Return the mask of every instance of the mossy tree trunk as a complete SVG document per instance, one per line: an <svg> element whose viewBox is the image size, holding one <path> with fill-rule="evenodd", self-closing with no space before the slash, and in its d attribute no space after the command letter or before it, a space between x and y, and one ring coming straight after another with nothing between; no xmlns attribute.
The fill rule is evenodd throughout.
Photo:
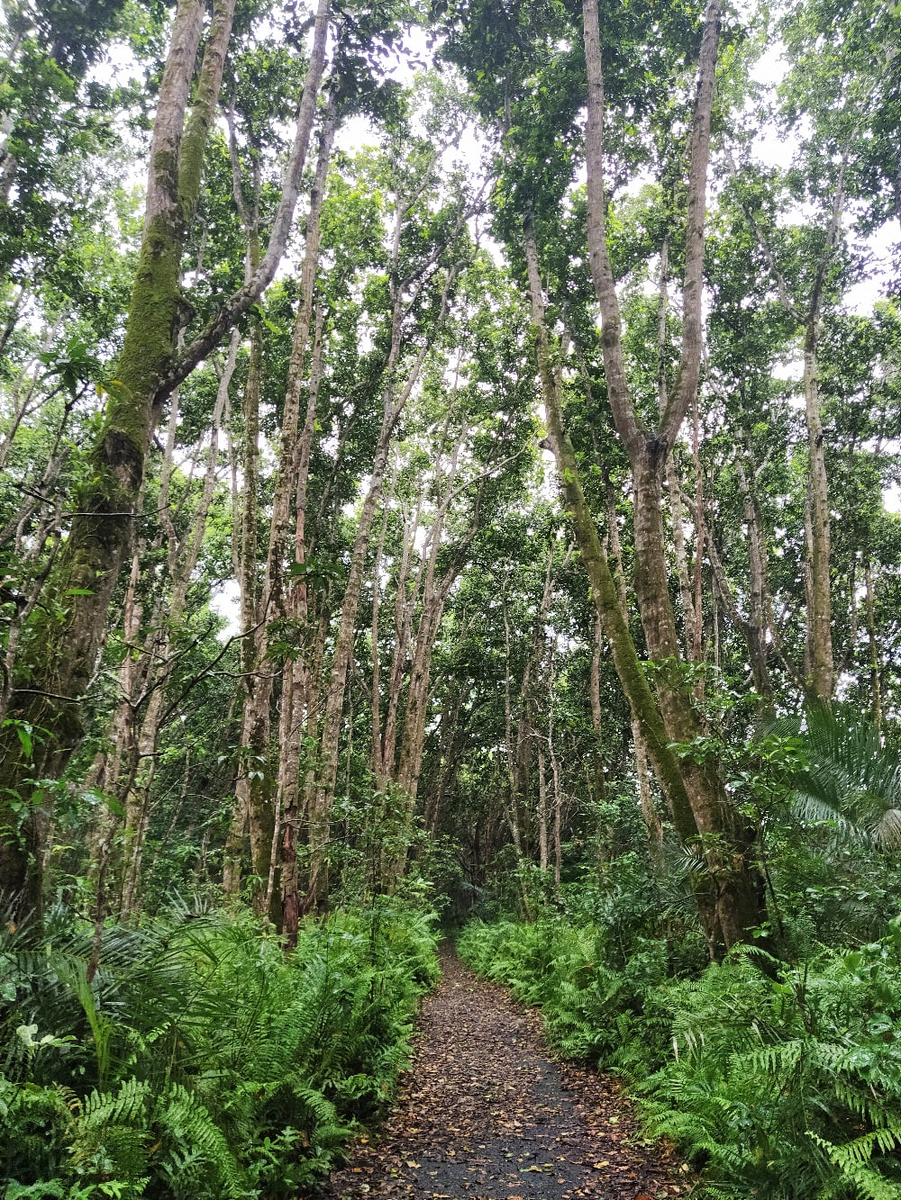
<svg viewBox="0 0 901 1200"><path fill-rule="evenodd" d="M222 304L203 334L179 354L176 339L181 321L180 273L183 244L200 196L204 153L216 113L236 0L215 0L190 112L189 103L205 17L205 0L180 0L162 79L150 153L144 227L121 355L108 394L102 430L92 451L92 474L74 499L75 516L39 619L32 626L0 744L0 889L18 895L20 908L40 910L40 848L51 809L52 788L35 787L34 780L57 779L82 734L80 703L87 692L107 630L107 614L121 567L131 548L134 519L150 440L162 403L237 322L271 282L287 241L300 186L324 64L328 32L329 0L318 0L312 49L292 147L266 251L256 271L236 293Z"/></svg>
<svg viewBox="0 0 901 1200"><path fill-rule="evenodd" d="M588 87L588 116L586 138L589 258L603 324L602 343L607 390L616 428L629 457L633 476L636 565L634 585L648 651L655 663L656 695L651 701L666 743L692 744L703 732L703 723L693 704L692 689L681 662L670 591L662 503L662 487L669 455L698 390L702 352L702 295L705 236L706 185L715 72L721 17L720 0L711 0L707 7L701 44L697 90L691 129L685 236L685 264L682 291L682 345L677 379L661 410L657 430L649 430L641 423L630 395L621 340L619 305L606 240L606 199L603 172L604 85L597 0L583 0L583 16ZM743 939L761 918L757 879L751 853L751 835L731 803L715 761L698 761L689 753L677 761L661 761L654 730L646 740L655 768L672 806L673 765L679 775L678 800L687 799L692 821L685 814L675 822L681 841L693 824L707 863L715 900L715 926L707 925L708 938L728 947ZM636 712L644 728L647 717Z"/></svg>
<svg viewBox="0 0 901 1200"><path fill-rule="evenodd" d="M698 829L678 761L670 747L670 740L625 619L615 579L581 486L575 452L563 425L560 377L554 366L538 269L537 250L532 222L528 220L525 226L525 243L533 316L538 342L538 362L546 411L549 444L554 454L564 500L572 521L575 539L590 582L592 597L610 644L614 665L634 718L638 721L680 839L686 841L697 837Z"/></svg>
<svg viewBox="0 0 901 1200"><path fill-rule="evenodd" d="M175 18L170 47L162 78L150 154L144 227L122 352L108 393L102 429L91 454L91 475L74 499L75 516L48 590L48 598L30 632L27 665L21 664L0 749L0 887L21 896L22 907L41 911L40 847L51 808L52 789L34 786L34 781L58 777L82 734L80 703L88 689L107 629L107 615L121 567L132 547L134 520L144 473L144 462L156 418L159 381L175 359L179 314L181 257L185 233L199 198L203 155L215 111L231 29L234 0L216 0L189 121L186 117L205 14L204 0L181 0ZM32 729L30 752L16 731Z"/></svg>

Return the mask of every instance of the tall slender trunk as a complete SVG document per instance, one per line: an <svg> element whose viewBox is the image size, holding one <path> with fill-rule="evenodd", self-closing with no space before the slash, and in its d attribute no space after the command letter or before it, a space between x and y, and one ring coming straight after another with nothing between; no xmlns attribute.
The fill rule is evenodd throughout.
<svg viewBox="0 0 901 1200"><path fill-rule="evenodd" d="M882 720L882 700L880 678L880 661L876 629L874 589L868 551L865 565L866 615L871 702L871 718L877 730L881 730Z"/></svg>
<svg viewBox="0 0 901 1200"><path fill-rule="evenodd" d="M542 872L548 871L549 861L548 815L546 758L543 740L539 738L537 752L538 780L538 796L537 815L539 850L539 867Z"/></svg>
<svg viewBox="0 0 901 1200"><path fill-rule="evenodd" d="M809 571L808 604L808 691L813 698L829 701L834 689L834 660L831 627L831 529L824 441L819 393L817 353L819 313L811 315L805 332L804 353L804 387L809 459L807 536Z"/></svg>
<svg viewBox="0 0 901 1200"><path fill-rule="evenodd" d="M519 790L517 784L517 748L513 736L512 709L512 691L510 627L506 601L504 597L503 609L505 636L505 710L506 786L502 790L502 801L504 816L510 832L517 858L522 856L522 841L519 815Z"/></svg>
<svg viewBox="0 0 901 1200"><path fill-rule="evenodd" d="M309 795L310 878L307 905L318 905L327 891L327 851L329 839L329 819L334 793L338 762L339 741L347 678L351 660L355 626L370 535L382 489L392 437L402 412L422 369L428 345L423 345L399 394L395 378L402 345L402 325L403 307L398 296L392 318L392 338L385 370L386 385L383 396L383 416L366 493L358 520L337 630L326 699L318 761Z"/></svg>
<svg viewBox="0 0 901 1200"><path fill-rule="evenodd" d="M755 216L746 209L748 218L774 279L782 305L800 326L803 336L803 379L808 455L808 484L805 513L805 536L806 552L805 579L807 622L804 679L804 690L808 698L829 702L835 688L835 663L831 629L831 528L826 451L819 386L818 346L826 272L838 246L845 203L845 177L849 150L846 149L840 162L823 248L817 262L810 294L803 306L793 303L786 280L778 268L775 256Z"/></svg>
<svg viewBox="0 0 901 1200"><path fill-rule="evenodd" d="M694 651L697 638L696 631L700 615L690 574L683 521L683 510L680 484L674 455L670 454L667 459L666 468L673 541L684 623L683 638L686 656L691 661L694 657ZM668 237L665 236L661 250L657 349L658 359L658 414L662 415L666 408L668 391L666 375L666 357L669 268Z"/></svg>
<svg viewBox="0 0 901 1200"><path fill-rule="evenodd" d="M279 860L283 932L289 946L296 945L301 909L300 874L298 866L298 848L301 819L301 789L307 755L306 740L315 726L313 680L320 678L327 628L327 606L324 601L315 634L306 636L301 653L283 670L282 721L285 731L280 740L279 755L279 802L281 817ZM295 563L305 564L308 554L306 509L310 459L315 429L315 417L322 374L324 312L320 306L316 307L306 418L298 447L296 478L294 548ZM311 624L310 583L301 575L289 595L289 611L299 628L308 629Z"/></svg>
<svg viewBox="0 0 901 1200"><path fill-rule="evenodd" d="M242 714L235 793L236 799L222 884L227 892L236 892L240 879L240 831L249 833L251 867L256 880L254 892L257 903L268 874L272 830L270 766L269 762L271 674L265 661L265 627L260 608L258 576L259 403L262 367L262 340L258 322L253 322L250 333L250 355L243 399L244 444L242 461L241 518L239 564Z"/></svg>
<svg viewBox="0 0 901 1200"><path fill-rule="evenodd" d="M606 241L606 200L603 176L604 87L597 0L582 0L588 87L588 113L586 137L589 260L603 322L602 343L607 389L616 428L628 454L633 472L636 567L634 585L649 653L657 665L657 701L667 743L691 743L704 732L683 675L670 596L661 503L667 457L697 393L702 353L703 323L702 296L705 237L704 228L711 117L721 14L720 0L710 0L706 10L699 62L698 84L691 127L685 238L685 264L682 288L682 341L679 370L654 432L643 428L630 396L621 341L620 312ZM755 873L751 858L751 835L734 809L714 762L697 763L688 755L675 765L690 807L691 821L681 821L684 830L694 823L705 854L710 881L715 893L715 921L706 918L708 940L730 947L761 920ZM646 735L648 748L660 776L655 738ZM660 780L671 800L672 784Z"/></svg>
<svg viewBox="0 0 901 1200"><path fill-rule="evenodd" d="M554 799L553 837L554 855L554 877L555 889L559 893L562 877L562 824L564 799L563 795L560 766L556 751L554 739L553 710L553 701L551 700L548 721L548 746L552 772Z"/></svg>
<svg viewBox="0 0 901 1200"><path fill-rule="evenodd" d="M695 598L689 566L683 521L684 515L681 490L674 456L670 455L667 462L667 482L672 528L673 542L684 624L683 641L687 658L692 659L696 637L695 631L696 625Z"/></svg>
<svg viewBox="0 0 901 1200"><path fill-rule="evenodd" d="M397 783L408 804L408 824L412 818L422 764L430 689L431 661L446 602L452 588L465 564L466 553L481 525L480 495L476 499L474 513L468 529L455 548L450 564L440 578L435 579L445 521L454 497L458 465L469 431L465 421L451 452L446 474L446 489L429 531L430 542L422 594L422 607L418 624L406 700L403 731L397 773Z"/></svg>
<svg viewBox="0 0 901 1200"><path fill-rule="evenodd" d="M330 833L330 814L334 797L347 678L352 658L354 633L372 527L381 496L393 435L408 401L419 380L427 355L444 322L459 263L448 268L435 323L413 358L402 385L398 377L404 343L404 322L410 302L404 291L411 281L397 278L403 225L413 201L403 205L398 202L393 241L391 278L393 295L390 343L383 371L382 420L366 492L357 524L336 634L322 721L317 762L308 774L307 801L309 828L309 887L304 903L307 908L318 906L327 893L327 862ZM461 217L449 238L454 240L462 227Z"/></svg>
<svg viewBox="0 0 901 1200"><path fill-rule="evenodd" d="M327 858L330 835L330 816L337 775L340 733L345 700L347 678L351 663L356 620L370 535L385 473L391 437L401 410L389 399L386 408L366 495L357 525L336 636L326 697L318 759L308 791L310 869L308 894L304 903L306 907L318 906L327 892Z"/></svg>
<svg viewBox="0 0 901 1200"><path fill-rule="evenodd" d="M328 169L337 122L337 106L334 94L329 95L320 132L315 175L310 200L300 284L300 300L294 327L280 434L279 461L273 496L268 545L256 615L259 633L256 645L257 670L252 707L256 731L267 739L263 754L268 758L270 709L275 677L281 675L276 777L268 783L262 822L257 822L251 790L249 820L255 873L260 881L258 905L274 918L280 917L290 945L296 939L298 911L296 861L297 802L300 743L295 709L298 686L302 684L303 668L289 656L280 666L269 655L269 625L295 616L296 591L307 584L289 570L291 556L298 564L297 514L292 515L292 504L306 485L318 392L318 366L321 353L321 330L317 326L313 368L307 380L308 355L314 310L314 295L319 258L321 221ZM301 426L301 400L305 392L307 401ZM279 870L279 900L275 905L276 875Z"/></svg>
<svg viewBox="0 0 901 1200"><path fill-rule="evenodd" d="M208 518L216 487L220 431L237 356L238 335L234 332L228 355L220 374L206 454L206 467L201 492L190 518L189 526L184 536L180 538L168 513L168 498L174 464L175 429L177 408L173 399L160 499L168 541L169 595L154 612L152 642L146 646L142 673L144 694L149 696L138 730L135 763L127 778L127 786L120 795L125 809L124 835L126 851L121 907L122 916L127 919L137 910L144 850L151 816L151 792L156 766L161 724L167 710L168 688L172 667L175 635L183 617L189 589L199 559Z"/></svg>
<svg viewBox="0 0 901 1200"><path fill-rule="evenodd" d="M414 516L405 522L402 537L401 558L395 586L394 629L394 645L391 658L386 699L384 727L373 747L374 771L378 787L384 788L394 776L395 769L400 705L403 693L403 679L411 643L413 615L419 603L426 566L421 563L413 584L412 594L408 589L412 558L427 486L425 479L418 493ZM373 706L381 705L381 697L373 694Z"/></svg>
<svg viewBox="0 0 901 1200"><path fill-rule="evenodd" d="M639 802L647 833L651 867L658 872L663 869L663 825L654 800L651 785L646 742L640 721L633 715L631 719L632 740L639 794ZM611 485L608 480L607 497L608 535L614 564L614 575L619 600L624 620L628 622L628 608L621 546ZM678 481L676 481L676 494L678 494ZM689 601L693 606L693 599L689 595Z"/></svg>
<svg viewBox="0 0 901 1200"><path fill-rule="evenodd" d="M389 511L387 503L384 508L381 530L373 564L372 581L371 660L372 674L370 704L371 720L371 757L374 777L377 791L383 791L388 780L388 773L384 759L384 749L381 713L380 598L382 564L387 533ZM402 572L398 578L398 598L405 586ZM405 524L404 533L404 552L407 548L407 528ZM398 654L399 646L395 644L394 655Z"/></svg>

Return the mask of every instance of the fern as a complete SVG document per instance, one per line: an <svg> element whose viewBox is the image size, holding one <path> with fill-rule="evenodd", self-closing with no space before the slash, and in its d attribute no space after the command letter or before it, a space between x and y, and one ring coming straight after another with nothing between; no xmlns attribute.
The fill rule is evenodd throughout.
<svg viewBox="0 0 901 1200"><path fill-rule="evenodd" d="M161 1154L162 1170L167 1174L176 1197L204 1195L238 1198L249 1195L246 1178L221 1130L203 1104L182 1085L174 1084L158 1101L154 1114L154 1122L161 1130L171 1156L168 1164L166 1149ZM193 1168L186 1173L186 1150L190 1154ZM178 1163L178 1173L172 1173L171 1166ZM214 1172L215 1180L209 1181L209 1171Z"/></svg>
<svg viewBox="0 0 901 1200"><path fill-rule="evenodd" d="M150 1093L148 1085L133 1078L124 1081L115 1092L92 1092L82 1104L69 1103L73 1110L67 1133L70 1140L69 1165L76 1178L101 1180L115 1178L123 1183L123 1196L139 1195L146 1177L149 1134L147 1118Z"/></svg>
<svg viewBox="0 0 901 1200"><path fill-rule="evenodd" d="M0 1104L0 1172L22 1188L67 1186L72 1199L119 1195L127 1200L144 1192L197 1199L290 1195L328 1168L357 1118L371 1115L388 1096L405 1061L418 997L435 975L434 939L427 917L389 900L306 923L291 957L250 915L176 909L170 914L145 919L140 928L107 930L100 967L89 984L86 969L91 953L90 929L52 913L47 925L47 943L37 948L0 926L0 962L13 964L14 985L0 1014ZM40 1031L26 1043L15 1029L36 1024Z"/></svg>
<svg viewBox="0 0 901 1200"><path fill-rule="evenodd" d="M470 924L460 939L460 952L474 968L511 986L519 997L540 1001L551 1040L568 1056L588 1056L626 1071L650 1133L668 1136L705 1167L702 1192L710 1197L779 1200L897 1200L901 1177L901 922L891 923L884 937L852 952L827 952L798 971L786 969L775 979L758 970L759 952L745 947L693 979L671 980L665 943L634 937L632 957L622 966L604 931L588 926L578 928L556 916L543 916L533 926Z"/></svg>

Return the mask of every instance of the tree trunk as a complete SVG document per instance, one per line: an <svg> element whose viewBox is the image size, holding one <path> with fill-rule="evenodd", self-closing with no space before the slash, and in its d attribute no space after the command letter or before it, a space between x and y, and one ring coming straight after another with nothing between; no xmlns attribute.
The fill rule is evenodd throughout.
<svg viewBox="0 0 901 1200"><path fill-rule="evenodd" d="M544 749L543 741L539 738L537 751L538 769L538 796L537 817L539 841L539 867L542 872L547 872L549 865L548 814L547 793L546 755Z"/></svg>
<svg viewBox="0 0 901 1200"><path fill-rule="evenodd" d="M607 388L615 424L629 456L633 472L636 567L635 586L648 652L656 664L657 693L665 743L690 744L704 732L681 667L669 586L662 512L662 483L667 457L697 393L702 351L702 293L705 240L704 227L711 116L721 10L719 0L709 0L700 50L698 86L692 123L685 239L682 339L679 371L654 433L643 429L630 398L621 341L619 306L606 243L606 201L603 178L604 93L597 0L583 0L583 10L588 88L588 116L586 138L589 258L603 323L602 342ZM706 917L708 940L730 947L760 922L759 893L750 854L752 837L736 813L713 761L695 762L690 752L676 763L660 753L654 731L648 736L648 712L642 705L636 713L645 732L648 749L671 805L675 789L678 811L684 794L692 817L680 812L676 828L682 841L699 835L715 897L715 922ZM539 289L536 260L533 294ZM682 783L674 788L673 767ZM697 834L685 834L694 824Z"/></svg>
<svg viewBox="0 0 901 1200"><path fill-rule="evenodd" d="M373 747L373 763L377 786L384 789L394 776L396 755L400 701L403 693L403 678L411 640L413 613L418 604L425 572L423 564L414 581L412 595L407 591L415 540L418 529L427 485L424 479L417 497L416 507L412 519L405 521L402 537L401 560L395 586L394 639L386 701L384 726ZM376 683L374 678L373 712L381 703L381 696L375 695Z"/></svg>
<svg viewBox="0 0 901 1200"><path fill-rule="evenodd" d="M747 526L750 579L749 611L746 626L746 635L755 687L766 704L772 697L772 684L769 676L767 638L768 623L766 607L767 585L767 569L766 546L755 495L744 463L738 461L737 470L743 499L745 520Z"/></svg>
<svg viewBox="0 0 901 1200"><path fill-rule="evenodd" d="M0 748L0 795L12 798L26 795L29 778L59 775L83 733L79 708L106 633L107 614L121 565L131 547L134 515L143 477L145 456L161 403L216 345L270 283L285 245L292 220L324 62L330 0L319 0L313 46L292 154L265 257L251 279L219 312L201 337L178 356L175 337L179 326L181 257L184 238L199 199L204 151L216 112L234 10L234 0L216 0L197 81L194 105L186 124L188 101L202 31L204 0L180 0L160 89L150 156L144 229L117 376L108 393L103 431L93 449L93 481L87 493L82 492L66 545L54 575L53 591L66 615L61 621L44 615L35 642L41 646L41 660L33 665L28 687L18 686L11 704L13 719L43 731L33 754L25 754L14 724L7 727ZM7 800L0 806L0 828L15 831L0 843L0 886L22 895L21 906L40 908L41 887L38 846L42 816L36 804L20 837L16 813Z"/></svg>
<svg viewBox="0 0 901 1200"><path fill-rule="evenodd" d="M29 777L57 776L83 733L78 704L87 689L106 630L107 614L121 564L131 548L134 516L143 478L144 459L154 419L153 404L159 377L173 358L182 240L186 217L198 199L198 192L181 194L179 177L185 114L203 24L204 0L181 0L176 14L168 56L162 79L150 157L144 230L117 379L109 393L103 432L92 450L94 481L88 495L82 497L52 584L66 615L61 621L44 616L36 642L41 645L41 662L33 665L32 687L16 689L11 700L11 717L43 731L33 756L24 754L16 738L4 737L0 770L1 794L26 797ZM40 911L41 891L38 845L40 814L36 808L23 838L4 838L0 851L0 887L24 894L23 905ZM1 811L0 827L17 826L16 817Z"/></svg>
<svg viewBox="0 0 901 1200"><path fill-rule="evenodd" d="M810 698L826 701L831 699L834 688L834 661L831 628L831 534L824 438L821 420L818 380L817 351L819 313L812 315L805 332L804 355L804 385L809 461L808 495L809 517L807 524L809 572L808 607L808 645L809 665L807 687Z"/></svg>
<svg viewBox="0 0 901 1200"><path fill-rule="evenodd" d="M868 549L865 567L866 613L871 702L871 719L877 730L881 730L882 720L882 702L880 678L880 662L876 630L874 590Z"/></svg>
<svg viewBox="0 0 901 1200"><path fill-rule="evenodd" d="M631 728L640 806L647 833L649 852L652 868L659 873L663 867L663 826L655 804L650 781L647 749L641 725L633 714L631 721ZM623 567L622 553L611 486L608 479L607 494L608 533L613 558L615 583L624 620L628 623L628 608ZM690 609L693 613L693 600L689 592ZM678 481L674 483L678 495ZM682 508L679 503L677 511Z"/></svg>
<svg viewBox="0 0 901 1200"><path fill-rule="evenodd" d="M531 221L525 225L526 252L534 321L538 343L538 361L547 416L548 440L555 457L563 497L572 520L575 538L591 585L593 599L611 647L614 665L633 714L639 722L680 838L685 842L698 835L698 830L678 762L669 746L670 741L646 678L622 610L616 584L581 487L575 455L563 425L559 378L551 364L550 344L544 317L544 304L538 272L537 251Z"/></svg>
<svg viewBox="0 0 901 1200"><path fill-rule="evenodd" d="M337 773L339 742L347 676L351 661L354 632L370 535L382 488L392 436L404 407L419 376L428 346L423 346L399 395L396 391L395 375L402 342L402 307L398 297L392 318L392 340L385 370L387 382L383 397L383 417L366 495L358 521L344 593L332 661L319 750L319 759L309 796L310 877L306 907L319 905L327 890L327 850L329 839L329 820Z"/></svg>
<svg viewBox="0 0 901 1200"><path fill-rule="evenodd" d="M262 364L262 349L259 325L255 321L251 328L250 358L243 402L244 436L240 548L241 680L243 699L238 765L235 786L236 804L229 841L231 853L237 848L237 830L246 828L249 834L251 868L255 877L254 898L258 907L263 891L263 880L268 878L272 830L270 766L269 762L271 673L265 660L266 648L264 614L261 609L257 576L259 441L259 404ZM225 861L223 885L227 892L236 892L240 879L240 860L230 856Z"/></svg>

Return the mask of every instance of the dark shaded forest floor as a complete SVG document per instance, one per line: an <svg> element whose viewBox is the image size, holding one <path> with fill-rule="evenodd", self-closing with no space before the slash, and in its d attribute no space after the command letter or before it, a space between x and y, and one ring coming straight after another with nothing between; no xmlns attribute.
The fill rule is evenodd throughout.
<svg viewBox="0 0 901 1200"><path fill-rule="evenodd" d="M362 1138L352 1147L347 1165L331 1174L324 1195L330 1200L362 1196L446 1200L603 1197L607 1200L666 1200L689 1192L687 1181L678 1181L679 1162L670 1159L664 1147L644 1145L625 1101L611 1081L579 1067L551 1062L542 1041L540 1016L517 1005L502 988L474 977L448 948L442 952L442 978L438 989L424 1001L414 1062L403 1080L397 1103L383 1126L370 1139Z"/></svg>

